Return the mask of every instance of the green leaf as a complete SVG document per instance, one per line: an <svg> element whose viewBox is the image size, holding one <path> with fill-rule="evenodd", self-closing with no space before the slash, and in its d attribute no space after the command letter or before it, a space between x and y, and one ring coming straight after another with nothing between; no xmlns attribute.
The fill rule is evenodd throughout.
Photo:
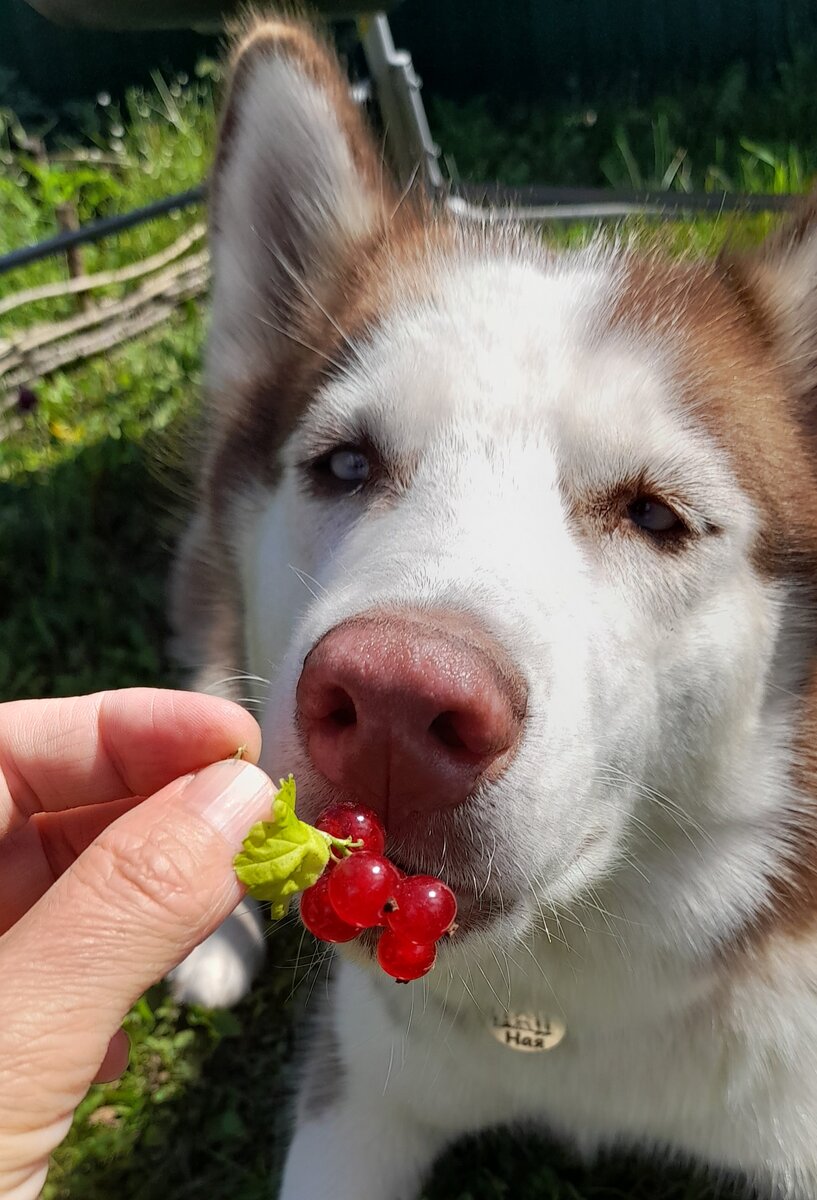
<svg viewBox="0 0 817 1200"><path fill-rule="evenodd" d="M287 806L294 815L296 804L296 787L294 778L291 774L286 780L279 780L279 789L275 797L275 801ZM276 812L274 807L273 812Z"/></svg>
<svg viewBox="0 0 817 1200"><path fill-rule="evenodd" d="M272 903L271 916L276 920L285 916L291 896L313 885L324 871L330 855L330 841L325 835L298 819L295 813L296 789L292 775L286 781L280 780L280 788L274 800L271 820L259 822L251 828L243 843L243 849L234 860L236 875L254 898Z"/></svg>

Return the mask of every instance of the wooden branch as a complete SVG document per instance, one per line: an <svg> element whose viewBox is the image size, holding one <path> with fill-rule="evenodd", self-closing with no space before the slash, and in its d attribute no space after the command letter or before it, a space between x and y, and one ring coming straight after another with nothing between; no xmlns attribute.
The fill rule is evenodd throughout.
<svg viewBox="0 0 817 1200"><path fill-rule="evenodd" d="M76 232L79 228L79 221L76 204L71 200L55 205L55 216L59 230L63 232ZM65 255L69 277L73 284L83 283L87 275L84 266L84 252L82 246L77 245L68 249ZM78 306L81 311L87 311L92 303L85 287L81 286L75 289L79 297Z"/></svg>
<svg viewBox="0 0 817 1200"><path fill-rule="evenodd" d="M0 378L8 392L5 401L0 404L0 410L8 410L14 405L18 388L55 371L115 347L167 320L177 305L204 292L209 283L209 265L205 262L200 262L185 271L177 270L173 278L166 278L162 288L141 289L105 311L103 321L97 321L97 328L84 328L69 338L56 333L53 338L22 355L15 350L6 354L0 361ZM80 318L72 318L71 325Z"/></svg>
<svg viewBox="0 0 817 1200"><path fill-rule="evenodd" d="M176 280L193 270L207 266L209 260L206 250L185 259L180 263L143 281L141 285L121 298L109 298L85 312L58 322L34 326L20 331L17 335L0 343L0 380L9 368L9 363L22 362L34 352L74 334L136 309L156 297L160 297Z"/></svg>
<svg viewBox="0 0 817 1200"><path fill-rule="evenodd" d="M120 168L128 166L128 159L121 154L107 154L99 151L84 149L77 149L60 152L53 152L49 154L49 158L52 163L89 164L94 167L105 166Z"/></svg>
<svg viewBox="0 0 817 1200"><path fill-rule="evenodd" d="M127 265L118 269L85 276L83 278L46 284L10 295L0 301L0 317L21 306L47 299L61 298L78 293L132 281L161 268L177 259L203 238L207 227L202 223L198 223L170 246L150 257Z"/></svg>

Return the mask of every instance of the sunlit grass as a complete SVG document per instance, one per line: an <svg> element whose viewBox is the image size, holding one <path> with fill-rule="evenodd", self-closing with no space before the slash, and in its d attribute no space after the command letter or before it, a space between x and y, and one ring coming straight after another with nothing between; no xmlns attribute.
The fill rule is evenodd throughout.
<svg viewBox="0 0 817 1200"><path fill-rule="evenodd" d="M0 441L0 560L7 566L0 604L0 698L77 692L136 683L169 684L177 678L167 651L165 577L189 491L204 323L203 306L188 302L164 328L35 385L36 409L16 416ZM179 1200L189 1197L268 1200L286 1134L287 1067L294 1026L319 1003L324 989L309 976L296 988L300 936L286 928L272 937L269 965L258 989L233 1015L179 1010L158 986L137 1005L127 1020L134 1047L131 1068L120 1082L92 1089L54 1162L44 1200ZM493 101L433 105L435 131L459 175L482 181L579 183L681 190L801 191L817 161L817 91L803 63L782 69L773 94L757 98L738 70L715 88L640 106L622 100L509 110ZM38 165L13 114L0 112L0 252L54 233L53 203L71 198L83 220L120 212L199 182L209 161L214 126L212 72L185 83L157 77L154 90L132 92L119 109L102 102L86 113L87 134L72 150L78 161ZM708 1200L718 1192L690 1174L619 1159L594 1168L579 1165L540 1139L498 1136L453 1150L427 1189L427 1200ZM705 254L756 244L774 222L771 217L719 216L663 224L640 218L607 229L606 235L659 244L670 254ZM114 268L164 247L202 214L194 210L121 234L84 251L87 271ZM0 277L0 295L64 276L65 264L55 259ZM71 312L72 300L15 311L6 322L7 329ZM583 244L595 229L576 224L546 228L542 235L568 247Z"/></svg>

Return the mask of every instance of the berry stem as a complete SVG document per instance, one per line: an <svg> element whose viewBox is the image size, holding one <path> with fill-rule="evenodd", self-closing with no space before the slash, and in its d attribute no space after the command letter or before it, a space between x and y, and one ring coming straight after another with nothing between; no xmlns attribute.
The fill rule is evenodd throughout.
<svg viewBox="0 0 817 1200"><path fill-rule="evenodd" d="M351 838L341 839L327 833L323 830L318 829L317 832L321 834L329 844L331 857L336 861L341 861L354 851L360 849L363 845L363 840L354 840Z"/></svg>

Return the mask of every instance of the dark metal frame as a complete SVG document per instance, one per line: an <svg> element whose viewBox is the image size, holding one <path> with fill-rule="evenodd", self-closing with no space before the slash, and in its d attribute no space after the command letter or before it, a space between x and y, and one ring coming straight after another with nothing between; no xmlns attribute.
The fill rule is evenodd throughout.
<svg viewBox="0 0 817 1200"><path fill-rule="evenodd" d="M201 185L123 214L86 223L75 230L66 231L43 241L13 250L0 257L0 274L22 267L36 261L64 253L74 247L92 242L155 219L166 214L184 209L205 199L206 187Z"/></svg>

